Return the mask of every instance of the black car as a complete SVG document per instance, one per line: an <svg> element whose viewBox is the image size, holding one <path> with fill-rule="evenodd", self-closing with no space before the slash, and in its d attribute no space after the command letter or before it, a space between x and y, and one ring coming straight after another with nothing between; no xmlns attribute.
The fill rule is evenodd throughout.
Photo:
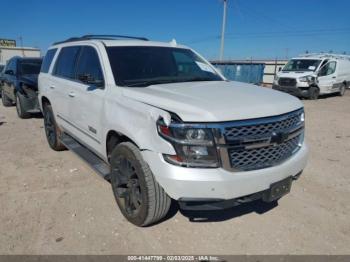
<svg viewBox="0 0 350 262"><path fill-rule="evenodd" d="M38 91L38 75L40 71L42 60L41 58L30 58L12 57L6 65L3 78L3 83L1 92L2 94L2 102L4 106L12 106L15 102L18 115L21 118L30 118L31 113L35 113L40 112L37 95Z"/></svg>
<svg viewBox="0 0 350 262"><path fill-rule="evenodd" d="M1 92L3 81L3 77L5 69L5 65L0 64L0 98L1 96Z"/></svg>

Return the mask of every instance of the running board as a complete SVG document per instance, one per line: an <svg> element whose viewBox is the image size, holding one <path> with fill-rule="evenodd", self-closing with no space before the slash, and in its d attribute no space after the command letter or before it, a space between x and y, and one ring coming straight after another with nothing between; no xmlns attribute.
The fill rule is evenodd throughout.
<svg viewBox="0 0 350 262"><path fill-rule="evenodd" d="M73 138L67 134L65 133L61 136L61 141L64 145L66 147L77 155L83 160L94 170L103 178L106 180L110 180L110 168L108 164L107 164L100 158L90 150L78 142Z"/></svg>

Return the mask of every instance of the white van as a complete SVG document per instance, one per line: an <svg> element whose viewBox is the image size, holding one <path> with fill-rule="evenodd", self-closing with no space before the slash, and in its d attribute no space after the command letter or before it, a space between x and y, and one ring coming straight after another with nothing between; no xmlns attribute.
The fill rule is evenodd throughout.
<svg viewBox="0 0 350 262"><path fill-rule="evenodd" d="M312 99L317 99L319 95L326 94L337 93L342 97L350 83L350 56L345 55L325 54L310 54L295 58L294 58L289 61L280 72L278 72L274 80L273 89L289 93L296 96L309 98Z"/></svg>

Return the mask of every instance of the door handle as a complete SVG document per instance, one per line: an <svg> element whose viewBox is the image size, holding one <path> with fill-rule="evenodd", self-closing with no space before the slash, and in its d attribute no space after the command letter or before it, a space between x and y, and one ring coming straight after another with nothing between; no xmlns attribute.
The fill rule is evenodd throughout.
<svg viewBox="0 0 350 262"><path fill-rule="evenodd" d="M331 77L334 79L337 77L335 76Z"/></svg>
<svg viewBox="0 0 350 262"><path fill-rule="evenodd" d="M55 86L51 85L50 88L51 89L55 89Z"/></svg>
<svg viewBox="0 0 350 262"><path fill-rule="evenodd" d="M74 92L70 92L68 95L68 96L73 98L74 96L75 98L75 93Z"/></svg>

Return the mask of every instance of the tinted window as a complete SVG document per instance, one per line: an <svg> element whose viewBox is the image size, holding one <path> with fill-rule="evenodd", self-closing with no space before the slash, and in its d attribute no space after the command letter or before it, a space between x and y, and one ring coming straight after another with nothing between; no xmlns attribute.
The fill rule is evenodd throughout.
<svg viewBox="0 0 350 262"><path fill-rule="evenodd" d="M4 68L4 66L2 65L0 65L0 72L2 72Z"/></svg>
<svg viewBox="0 0 350 262"><path fill-rule="evenodd" d="M62 77L74 79L75 75L75 64L80 48L79 46L73 46L71 47L66 47L62 48L57 59L57 61L55 65L54 74L58 76L62 76Z"/></svg>
<svg viewBox="0 0 350 262"><path fill-rule="evenodd" d="M41 72L46 73L48 72L52 61L57 50L58 49L52 49L48 50L44 58L41 69Z"/></svg>
<svg viewBox="0 0 350 262"><path fill-rule="evenodd" d="M16 65L15 60L9 60L9 61L6 67L6 70L12 70L15 74L17 70L16 69Z"/></svg>
<svg viewBox="0 0 350 262"><path fill-rule="evenodd" d="M99 85L103 83L103 77L101 68L98 55L96 51L93 47L87 46L83 47L77 64L76 78L84 82L88 81L92 82L96 82L96 84L100 84Z"/></svg>
<svg viewBox="0 0 350 262"><path fill-rule="evenodd" d="M29 59L24 59L26 60L20 60L18 64L18 73L22 75L31 74L39 74L41 66L42 60L34 59L33 60Z"/></svg>
<svg viewBox="0 0 350 262"><path fill-rule="evenodd" d="M106 47L115 80L117 85L126 86L145 86L157 84L196 81L218 81L223 80L210 65L190 50L188 49L161 47L145 47L136 46L132 47Z"/></svg>

